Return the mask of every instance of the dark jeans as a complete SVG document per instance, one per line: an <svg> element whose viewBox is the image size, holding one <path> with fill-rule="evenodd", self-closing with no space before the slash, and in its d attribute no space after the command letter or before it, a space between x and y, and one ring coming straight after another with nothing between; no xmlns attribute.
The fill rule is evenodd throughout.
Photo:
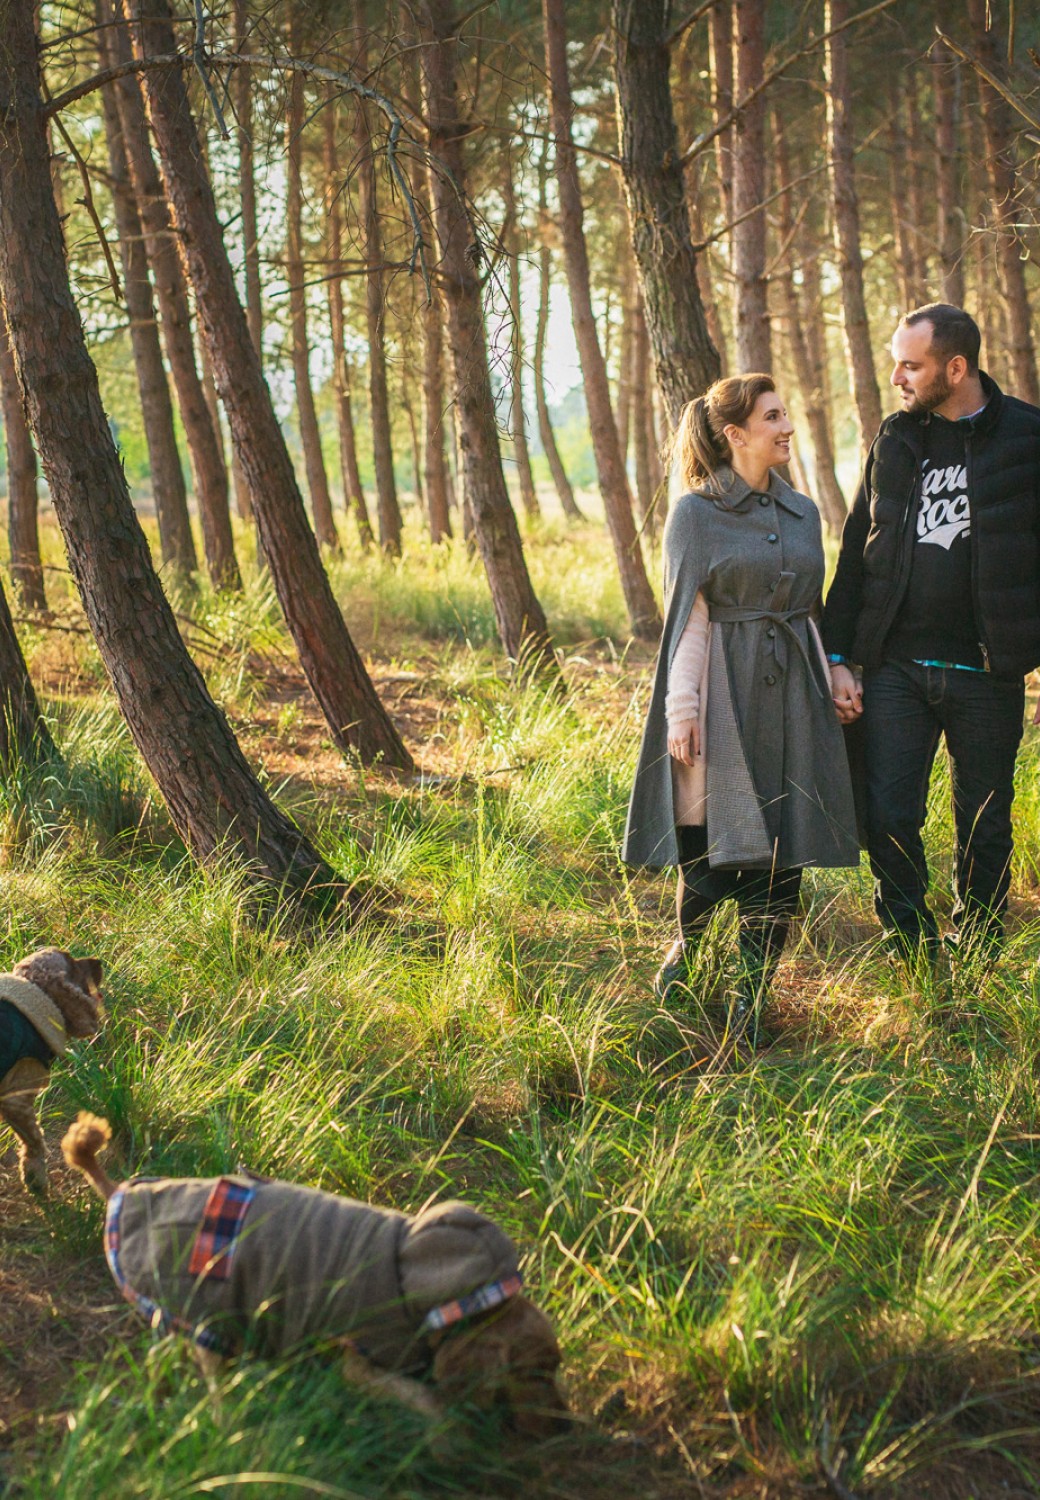
<svg viewBox="0 0 1040 1500"><path fill-rule="evenodd" d="M936 921L926 902L928 874L921 834L925 818L929 780L940 735L944 735L951 766L956 842L954 919L965 937L1001 938L1009 886L1012 849L1011 811L1015 762L1023 727L1024 683L994 678L991 674L890 662L864 676L864 713L868 846L875 883L875 910L888 935L903 948L937 943Z"/></svg>
<svg viewBox="0 0 1040 1500"><path fill-rule="evenodd" d="M699 941L715 908L726 899L735 899L738 908L740 953L744 970L754 989L768 983L780 957L798 900L802 869L712 869L707 858L707 829L702 826L679 826L680 876L677 901L680 931L684 944L693 948Z"/></svg>

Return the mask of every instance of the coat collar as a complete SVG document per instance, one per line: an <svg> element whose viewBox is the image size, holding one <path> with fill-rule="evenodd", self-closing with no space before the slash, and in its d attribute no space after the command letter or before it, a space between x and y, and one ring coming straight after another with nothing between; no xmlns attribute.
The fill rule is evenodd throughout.
<svg viewBox="0 0 1040 1500"><path fill-rule="evenodd" d="M1005 403L1004 393L994 380L984 371L980 370L980 379L987 403L975 416L969 419L962 419L973 435L985 435L996 425ZM905 412L897 412L885 420L881 429L894 431L910 445L918 456L923 452L926 429L932 420L932 412L927 412L915 415Z"/></svg>
<svg viewBox="0 0 1040 1500"><path fill-rule="evenodd" d="M763 492L752 489L744 479L727 465L714 472L712 487L706 486L696 492L722 510L742 513L750 509L751 501ZM803 518L813 502L807 497L802 495L786 482L776 471L770 470L770 480L767 492L768 496L795 517Z"/></svg>

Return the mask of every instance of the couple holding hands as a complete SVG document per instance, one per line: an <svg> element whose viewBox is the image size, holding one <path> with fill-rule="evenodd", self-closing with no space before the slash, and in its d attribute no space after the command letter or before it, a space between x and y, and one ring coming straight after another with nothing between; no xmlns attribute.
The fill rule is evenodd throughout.
<svg viewBox="0 0 1040 1500"><path fill-rule="evenodd" d="M941 734L950 758L956 835L954 943L997 947L1003 934L1012 849L1011 811L1015 762L1022 733L1025 675L1040 663L1040 409L1004 394L979 367L980 330L963 310L937 302L904 315L890 345L902 409L881 423L844 529L836 575L821 611L824 566L819 511L773 470L789 460L792 423L769 375L751 374L723 379L684 409L675 443L684 492L671 508L664 535L666 618L622 850L626 864L650 868L678 865L678 937L655 980L665 1004L686 985L689 961L717 905L733 897L739 912L740 981L730 1006L729 1029L755 1043L763 1001L797 904L802 869L858 865L860 841L842 725L858 737L863 769L861 819L875 883L875 909L891 949L905 956L933 958L941 940L926 897L928 875L922 840L930 773Z"/></svg>

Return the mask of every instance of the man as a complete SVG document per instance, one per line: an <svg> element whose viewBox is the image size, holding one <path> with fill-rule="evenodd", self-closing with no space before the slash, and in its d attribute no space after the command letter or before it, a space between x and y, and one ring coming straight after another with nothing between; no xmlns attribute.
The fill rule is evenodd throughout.
<svg viewBox="0 0 1040 1500"><path fill-rule="evenodd" d="M1004 394L979 367L980 330L964 310L937 302L904 315L892 339L893 374L902 409L883 423L871 447L858 493L844 529L836 575L827 598L823 626L835 704L843 723L863 717L868 848L875 881L875 909L893 949L909 955L937 951L939 930L926 901L927 869L922 841L929 778L940 735L944 735L951 766L956 838L954 919L962 942L999 941L1003 933L1012 849L1011 812L1014 766L1022 731L1025 674L1040 664L1040 409Z"/></svg>

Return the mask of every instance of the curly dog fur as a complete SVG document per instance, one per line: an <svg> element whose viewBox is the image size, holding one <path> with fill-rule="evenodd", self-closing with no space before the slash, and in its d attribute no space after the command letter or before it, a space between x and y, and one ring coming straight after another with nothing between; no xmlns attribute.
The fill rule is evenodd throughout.
<svg viewBox="0 0 1040 1500"><path fill-rule="evenodd" d="M95 1036L102 1023L102 964L95 958L77 959L64 950L49 948L34 952L16 964L9 975L0 975L0 1037L4 1042L4 1061L0 1071L0 1118L19 1138L19 1169L24 1186L41 1196L48 1190L45 1144L36 1113L36 1096L47 1085L50 1066L70 1039ZM5 987L15 999L4 996Z"/></svg>

